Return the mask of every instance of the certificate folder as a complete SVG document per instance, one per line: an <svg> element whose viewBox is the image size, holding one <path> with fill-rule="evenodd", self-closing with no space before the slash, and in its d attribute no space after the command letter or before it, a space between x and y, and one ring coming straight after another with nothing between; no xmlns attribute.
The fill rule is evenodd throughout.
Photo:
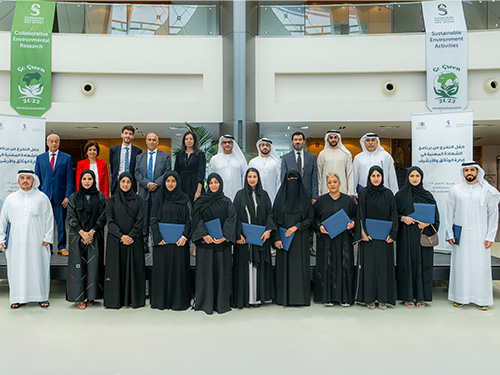
<svg viewBox="0 0 500 375"><path fill-rule="evenodd" d="M185 229L185 225L181 224L161 223L159 223L159 229L162 236L166 244L176 244L179 239L181 238L183 233Z"/></svg>
<svg viewBox="0 0 500 375"><path fill-rule="evenodd" d="M418 221L424 223L434 224L435 218L435 210L436 206L434 204L414 203L414 212L408 216Z"/></svg>
<svg viewBox="0 0 500 375"><path fill-rule="evenodd" d="M356 191L359 195L360 189L361 191L364 187L362 185L358 184L356 188Z"/></svg>
<svg viewBox="0 0 500 375"><path fill-rule="evenodd" d="M453 236L455 241L455 245L459 245L460 244L460 240L462 228L462 226L457 225L453 224L452 228L453 232Z"/></svg>
<svg viewBox="0 0 500 375"><path fill-rule="evenodd" d="M263 246L263 241L261 238L264 233L266 229L265 226L250 224L246 223L242 223L242 231L245 238L246 243L253 245L259 246Z"/></svg>
<svg viewBox="0 0 500 375"><path fill-rule="evenodd" d="M385 241L389 235L392 229L393 222L391 221L380 220L370 219L366 219L366 225L367 235L373 239Z"/></svg>
<svg viewBox="0 0 500 375"><path fill-rule="evenodd" d="M285 232L286 233L288 229L282 228L284 227L279 227L279 231L280 237L282 243L283 249L284 250L288 251L292 241L295 234L294 232L293 234L288 237L285 236Z"/></svg>
<svg viewBox="0 0 500 375"><path fill-rule="evenodd" d="M207 230L209 235L214 239L220 239L224 237L222 232L222 228L220 223L220 219L215 219L204 223Z"/></svg>
<svg viewBox="0 0 500 375"><path fill-rule="evenodd" d="M343 209L342 209L337 212L325 220L321 223L324 227L328 233L331 239L335 238L337 236L346 230L347 230L347 226L351 221L351 220Z"/></svg>

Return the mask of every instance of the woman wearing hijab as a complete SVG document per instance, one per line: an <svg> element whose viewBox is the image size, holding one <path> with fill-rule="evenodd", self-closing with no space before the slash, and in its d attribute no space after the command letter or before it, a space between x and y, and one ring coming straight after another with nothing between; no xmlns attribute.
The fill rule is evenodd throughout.
<svg viewBox="0 0 500 375"><path fill-rule="evenodd" d="M383 169L378 166L372 166L369 171L366 188L361 189L358 196L358 212L357 237L359 241L358 266L358 280L356 300L366 304L368 308L374 309L377 300L381 310L387 310L387 304L394 305L396 298L394 256L393 243L396 239L398 226L398 218L395 200L391 190L384 187ZM366 219L372 219L392 222L391 230L386 240L372 239L366 229Z"/></svg>
<svg viewBox="0 0 500 375"><path fill-rule="evenodd" d="M108 226L106 257L104 300L104 307L120 309L123 306L130 306L134 308L143 307L145 303L145 291L146 281L142 233L143 223L143 201L132 189L134 178L129 172L124 172L119 176L118 190L109 200L106 210Z"/></svg>
<svg viewBox="0 0 500 375"><path fill-rule="evenodd" d="M399 219L399 225L397 247L397 283L398 299L404 301L406 306L411 307L415 306L424 307L426 301L432 301L433 259L433 247L422 247L420 243L421 233L431 237L435 232L428 223L421 223L408 216L414 212L414 203L434 204L436 206L433 226L437 232L439 225L439 214L436 202L432 194L423 188L423 171L418 167L414 166L408 169L404 187L395 196Z"/></svg>
<svg viewBox="0 0 500 375"><path fill-rule="evenodd" d="M334 302L339 303L343 306L350 306L354 301L354 271L353 236L354 221L356 217L356 204L350 196L340 192L341 183L338 173L330 172L325 178L329 193L323 195L314 203L314 227L319 234L317 238L316 275L315 274L314 301L329 306L333 306ZM332 239L322 223L322 222L343 209L351 221L344 231Z"/></svg>
<svg viewBox="0 0 500 375"><path fill-rule="evenodd" d="M103 297L104 255L104 242L103 229L106 222L106 196L97 190L94 172L90 170L84 170L80 177L80 189L70 196L68 204L69 246L68 273L66 286L67 290L67 301L72 302L77 302L77 307L81 310L94 305L95 300Z"/></svg>
<svg viewBox="0 0 500 375"><path fill-rule="evenodd" d="M196 273L196 284L194 310L202 310L211 315L214 311L220 313L230 311L231 285L231 245L236 242L236 233L237 217L235 209L230 199L224 195L222 178L216 173L211 173L208 177L208 185L207 192L199 197L194 204L192 227L192 240L197 246L196 256L197 260ZM223 235L221 239L215 239L210 236L206 228L205 223L215 219L219 219Z"/></svg>
<svg viewBox="0 0 500 375"><path fill-rule="evenodd" d="M164 177L163 182L155 199L151 214L151 224L154 242L153 263L150 297L151 307L160 309L185 310L191 306L191 294L189 273L190 267L189 240L191 229L191 204L188 197L181 189L181 182L179 174L174 171L168 171ZM159 223L180 224L185 225L182 237L174 244L166 244L160 231Z"/></svg>
<svg viewBox="0 0 500 375"><path fill-rule="evenodd" d="M277 227L281 227L287 230L284 236L288 237L294 235L288 251L284 250L278 231L274 231L274 244L277 249L276 262L276 304L284 306L310 306L310 261L309 242L310 228L313 221L314 213L310 198L302 183L300 174L294 170L285 173L285 178L277 194L273 208L273 212Z"/></svg>
<svg viewBox="0 0 500 375"><path fill-rule="evenodd" d="M272 212L272 205L268 193L263 190L259 172L254 168L248 168L245 177L245 187L236 193L234 204L239 221L249 224L258 225L265 227L265 231L261 238L264 242L263 246L247 244L240 225L238 225L237 236L238 240L234 250L233 265L233 285L232 306L238 308L253 306L258 306L274 298L274 289L272 271L270 237L271 231L276 229Z"/></svg>

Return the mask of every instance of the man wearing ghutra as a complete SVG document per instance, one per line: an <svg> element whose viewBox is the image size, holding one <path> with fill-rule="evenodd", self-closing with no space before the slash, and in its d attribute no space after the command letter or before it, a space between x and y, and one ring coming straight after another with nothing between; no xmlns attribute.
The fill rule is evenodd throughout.
<svg viewBox="0 0 500 375"><path fill-rule="evenodd" d="M40 184L37 174L30 170L20 170L18 174L19 190L9 195L4 202L0 216L0 242L2 250L6 252L11 308L15 309L24 305L28 302L38 302L42 308L47 308L49 304L50 274L50 261L51 255L49 246L53 239L53 217L52 208L49 198L43 193L37 189ZM9 239L7 244L7 234L10 223Z"/></svg>
<svg viewBox="0 0 500 375"><path fill-rule="evenodd" d="M364 187L368 177L368 173L371 167L375 165L379 166L383 169L385 182L385 186L391 190L394 194L399 192L393 157L381 147L379 137L374 133L367 133L360 139L360 143L363 150L361 153L355 156L353 165L354 169L354 184L355 194L357 195L360 189Z"/></svg>
<svg viewBox="0 0 500 375"><path fill-rule="evenodd" d="M276 195L281 183L280 179L281 165L280 159L270 139L266 138L262 138L257 143L257 147L259 155L251 160L250 159L249 166L258 170L260 174L263 189L267 192L272 203L273 203Z"/></svg>
<svg viewBox="0 0 500 375"><path fill-rule="evenodd" d="M340 132L336 130L329 130L325 136L325 147L320 153L317 160L318 170L318 176L319 194L320 196L328 193L327 180L326 176L331 172L337 173L340 179L340 192L351 196L355 196L352 156L348 149L342 144Z"/></svg>
<svg viewBox="0 0 500 375"><path fill-rule="evenodd" d="M462 163L462 182L452 187L448 196L446 218L446 239L452 246L449 288L448 299L453 302L454 307L461 307L465 304L473 303L477 305L480 310L486 311L493 302L493 297L490 248L495 239L498 227L498 206L500 199L500 193L484 179L484 170L474 161ZM459 240L454 237L453 225L461 226L461 234Z"/></svg>
<svg viewBox="0 0 500 375"><path fill-rule="evenodd" d="M239 146L231 135L223 135L219 140L218 154L212 157L208 166L207 174L216 173L221 176L224 183L224 194L233 201L237 192L243 188L243 179L247 168L247 164L244 155Z"/></svg>

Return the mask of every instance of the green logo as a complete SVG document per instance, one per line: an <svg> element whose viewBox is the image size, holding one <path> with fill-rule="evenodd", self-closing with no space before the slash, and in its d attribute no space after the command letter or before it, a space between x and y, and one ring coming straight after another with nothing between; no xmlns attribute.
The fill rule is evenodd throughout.
<svg viewBox="0 0 500 375"><path fill-rule="evenodd" d="M444 71L438 74L437 74L434 80L434 93L438 96L437 100L446 98L457 99L453 96L458 93L459 89L459 80L457 76L452 72L448 71Z"/></svg>
<svg viewBox="0 0 500 375"><path fill-rule="evenodd" d="M37 72L32 72L28 71L23 74L19 77L18 83L18 87L19 91L22 95L19 99L26 99L31 98L42 99L40 95L43 93L44 87L44 83L41 74Z"/></svg>

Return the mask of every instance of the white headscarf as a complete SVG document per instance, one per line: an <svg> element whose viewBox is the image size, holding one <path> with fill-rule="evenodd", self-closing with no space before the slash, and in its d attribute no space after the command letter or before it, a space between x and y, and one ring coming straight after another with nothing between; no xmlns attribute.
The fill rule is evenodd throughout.
<svg viewBox="0 0 500 375"><path fill-rule="evenodd" d="M365 144L365 140L368 138L376 138L378 142L378 144L377 148L374 152L381 150L381 151L385 151L381 145L380 142L380 140L377 134L373 133L369 132L371 133L367 133L360 139L360 143L363 150L363 152L370 152L366 150Z"/></svg>
<svg viewBox="0 0 500 375"><path fill-rule="evenodd" d="M257 149L260 157L262 157L261 151L260 149L260 145L262 142L266 142L270 144L271 148L269 155L269 157L277 161L278 162L280 162L280 159L273 145L271 140L267 138L261 138L256 144Z"/></svg>
<svg viewBox="0 0 500 375"><path fill-rule="evenodd" d="M350 152L343 144L341 139L341 135L339 131L335 130L331 130L327 132L325 136L325 142L324 149L326 149L329 147L328 138L329 134L337 134L339 139L338 146L338 147L348 155L351 160L352 158L352 156Z"/></svg>
<svg viewBox="0 0 500 375"><path fill-rule="evenodd" d="M474 161L469 161L462 163L461 168L461 173L463 182L466 183L466 179L464 175L464 171L465 167L475 167L478 171L477 180L482 188L481 195L481 200L480 202L483 207L488 193L489 192L497 198L497 204L500 199L500 193L484 179L485 174L484 170L480 167L478 163Z"/></svg>
<svg viewBox="0 0 500 375"><path fill-rule="evenodd" d="M38 177L33 170L19 170L18 173L18 178L22 175L29 175L33 177L34 179L33 185L32 189L36 189L40 186L40 182Z"/></svg>
<svg viewBox="0 0 500 375"><path fill-rule="evenodd" d="M223 154L222 141L222 140L227 139L229 139L233 141L233 146L232 153L243 168L247 168L247 164L246 159L238 144L235 140L233 136L227 134L220 137L219 142L218 152L217 155Z"/></svg>

